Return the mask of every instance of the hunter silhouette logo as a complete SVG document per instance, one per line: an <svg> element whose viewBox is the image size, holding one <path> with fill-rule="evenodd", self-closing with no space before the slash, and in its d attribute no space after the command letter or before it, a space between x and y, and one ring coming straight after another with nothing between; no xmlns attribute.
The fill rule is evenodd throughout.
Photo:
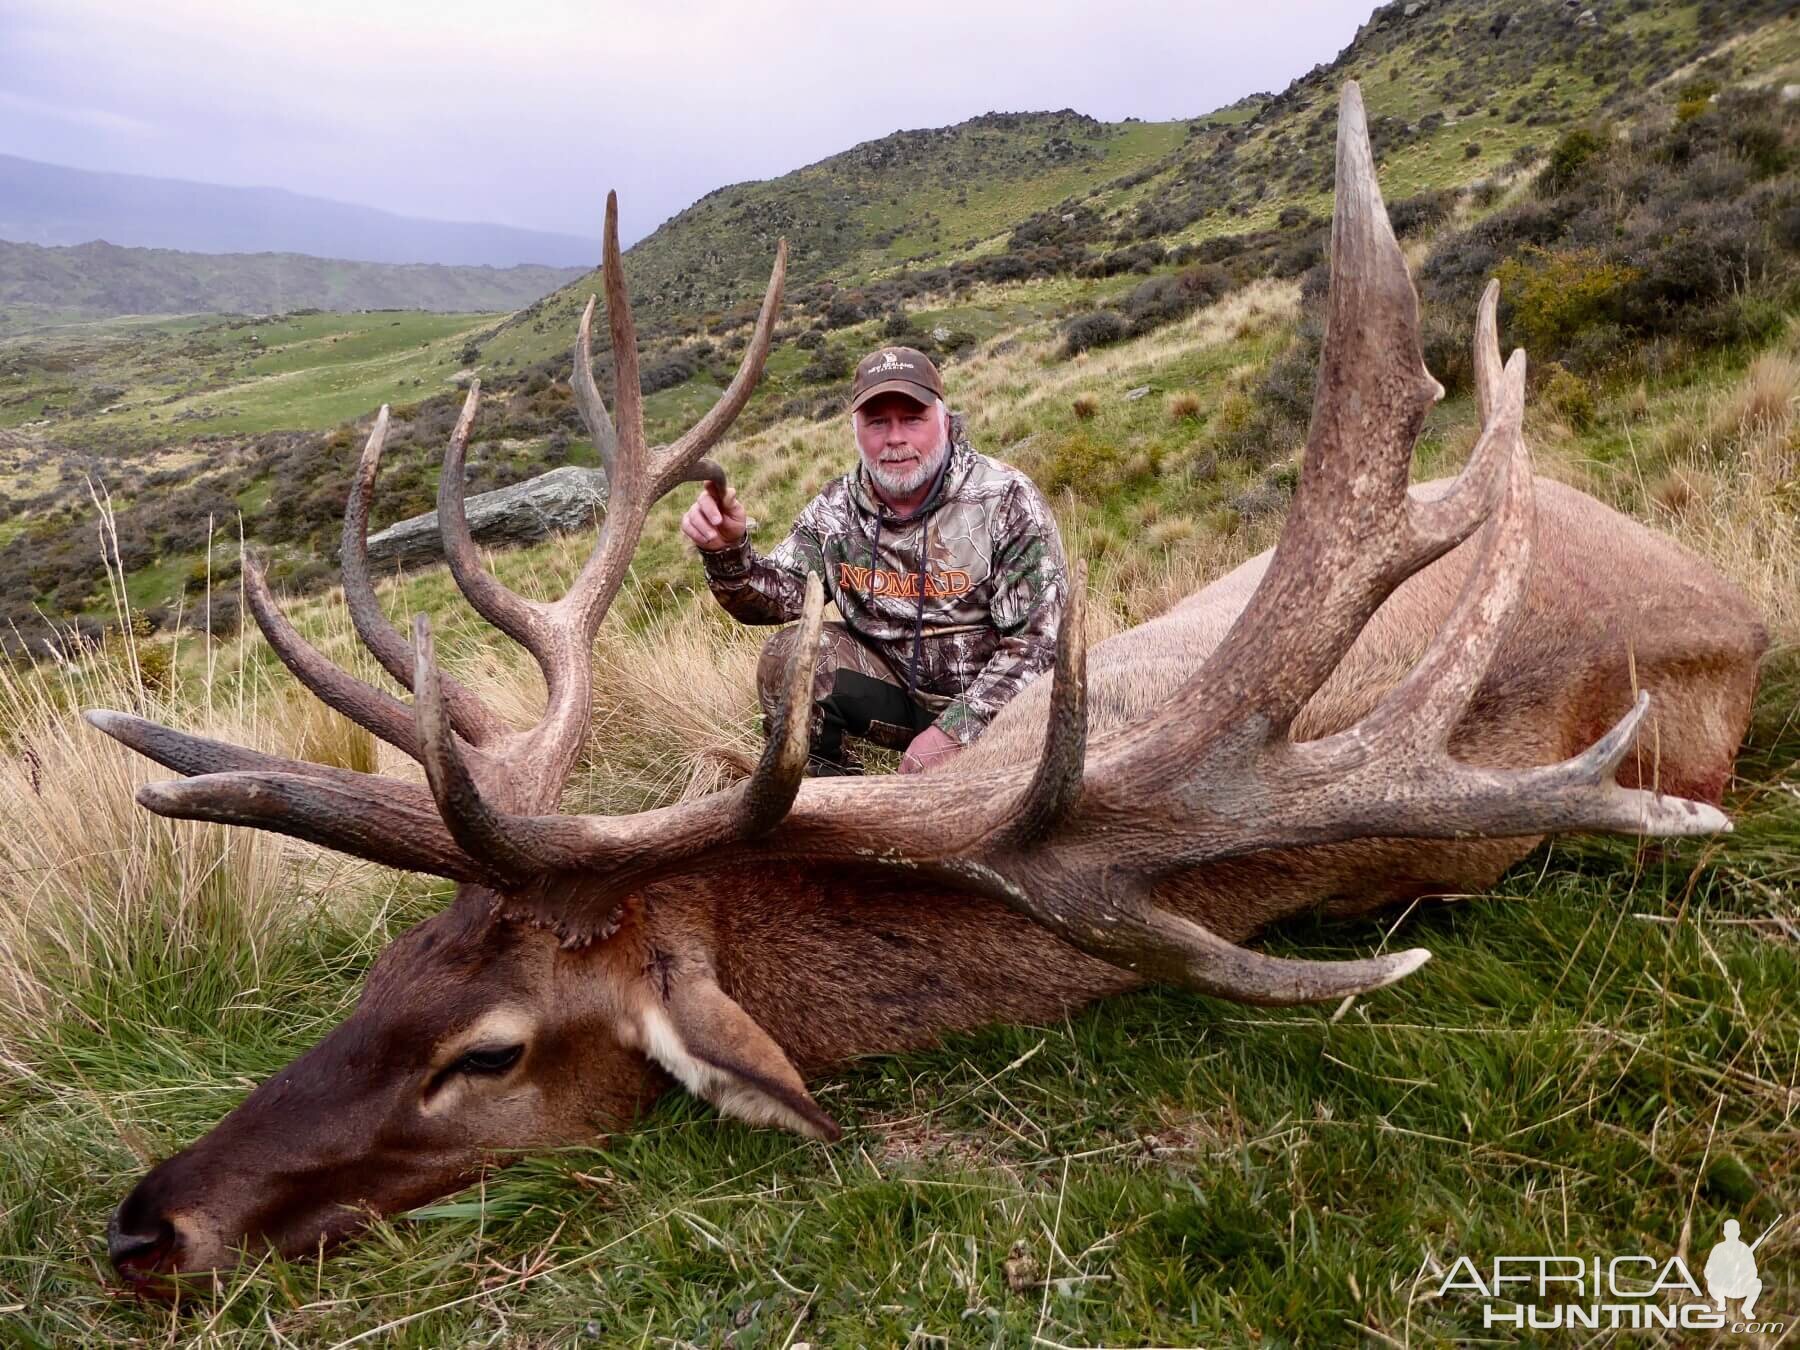
<svg viewBox="0 0 1800 1350"><path fill-rule="evenodd" d="M1740 1240L1740 1223L1734 1219L1724 1223L1722 1240L1713 1247L1704 1268L1708 1292L1715 1298L1720 1312L1724 1311L1728 1300L1742 1299L1741 1314L1747 1320L1754 1317L1754 1306L1763 1288L1754 1257L1755 1250L1774 1228L1773 1224L1748 1246Z"/></svg>
<svg viewBox="0 0 1800 1350"><path fill-rule="evenodd" d="M1705 1291L1680 1255L1661 1260L1644 1254L1603 1256L1549 1255L1510 1255L1492 1257L1491 1269L1478 1268L1471 1256L1459 1256L1439 1284L1440 1298L1459 1290L1482 1298L1482 1326L1538 1330L1621 1329L1715 1329L1734 1333L1779 1334L1787 1327L1785 1321L1756 1321L1756 1306L1767 1285L1758 1273L1755 1252L1783 1221L1780 1216L1751 1243L1742 1242L1739 1221L1726 1220L1721 1240L1712 1247L1703 1269ZM1729 1317L1727 1304L1740 1301L1738 1318Z"/></svg>

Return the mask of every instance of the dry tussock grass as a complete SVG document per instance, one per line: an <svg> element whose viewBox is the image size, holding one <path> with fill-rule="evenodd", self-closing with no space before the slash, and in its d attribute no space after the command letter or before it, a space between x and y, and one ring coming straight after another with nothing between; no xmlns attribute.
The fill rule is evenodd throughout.
<svg viewBox="0 0 1800 1350"><path fill-rule="evenodd" d="M179 687L166 697L145 688L116 649L49 671L24 672L0 664L0 722L8 731L0 759L0 842L0 1044L92 990L107 971L154 958L175 966L209 934L228 933L253 969L260 949L287 920L293 875L285 841L276 836L163 819L136 805L137 786L171 774L110 740L75 716L78 707L111 707L178 723L196 732L253 745L264 739L254 708L231 698L183 698Z"/></svg>
<svg viewBox="0 0 1800 1350"><path fill-rule="evenodd" d="M1761 609L1779 642L1800 642L1800 362L1785 353L1768 353L1758 359L1737 384L1709 405L1678 418L1679 434L1704 427L1703 438L1694 442L1644 492L1651 522L1696 551L1745 588Z"/></svg>
<svg viewBox="0 0 1800 1350"><path fill-rule="evenodd" d="M587 750L569 794L570 808L619 813L703 794L725 785L737 776L720 750L753 760L762 748L762 735L755 691L755 668L762 643L774 630L740 626L721 615L708 595L694 596L678 607L650 611L641 593L622 593L594 647L595 713Z"/></svg>

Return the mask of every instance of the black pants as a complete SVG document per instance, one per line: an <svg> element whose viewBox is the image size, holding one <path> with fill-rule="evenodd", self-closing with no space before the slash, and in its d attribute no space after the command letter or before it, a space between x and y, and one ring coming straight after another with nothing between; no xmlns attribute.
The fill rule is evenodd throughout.
<svg viewBox="0 0 1800 1350"><path fill-rule="evenodd" d="M812 737L808 771L818 777L861 773L862 765L844 743L845 736L859 737L890 748L904 750L915 736L935 722L939 710L928 705L928 698L909 691L902 676L841 623L822 624L820 648L814 664ZM773 719L795 630L789 627L772 637L763 648L758 667L758 692L765 720Z"/></svg>

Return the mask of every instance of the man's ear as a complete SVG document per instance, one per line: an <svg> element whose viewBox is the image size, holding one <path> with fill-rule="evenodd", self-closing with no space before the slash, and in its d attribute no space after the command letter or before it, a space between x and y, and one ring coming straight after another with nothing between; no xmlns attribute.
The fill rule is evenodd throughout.
<svg viewBox="0 0 1800 1350"><path fill-rule="evenodd" d="M843 1129L817 1106L790 1060L769 1035L709 975L689 969L673 976L652 992L641 1015L644 1052L695 1094L730 1115L754 1124L779 1126L824 1141L837 1141Z"/></svg>

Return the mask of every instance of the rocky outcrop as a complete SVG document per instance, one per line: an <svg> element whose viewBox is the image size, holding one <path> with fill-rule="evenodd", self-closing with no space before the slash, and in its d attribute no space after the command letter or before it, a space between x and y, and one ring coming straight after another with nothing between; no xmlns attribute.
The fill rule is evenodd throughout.
<svg viewBox="0 0 1800 1350"><path fill-rule="evenodd" d="M466 512L475 541L490 548L536 542L553 533L591 528L604 511L607 498L606 475L599 469L563 466L521 483L466 499ZM436 511L401 521L369 537L368 554L372 562L415 566L443 559Z"/></svg>

